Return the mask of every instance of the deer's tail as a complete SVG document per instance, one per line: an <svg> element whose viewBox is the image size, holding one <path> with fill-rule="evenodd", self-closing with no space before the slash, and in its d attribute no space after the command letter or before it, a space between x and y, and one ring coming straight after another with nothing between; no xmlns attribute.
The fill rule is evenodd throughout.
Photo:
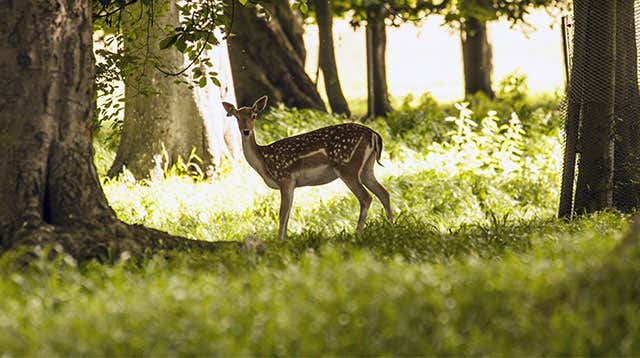
<svg viewBox="0 0 640 358"><path fill-rule="evenodd" d="M383 147L383 141L381 135L375 131L373 131L374 135L373 140L373 144L374 152L376 156L376 161L379 165L383 166L380 161Z"/></svg>

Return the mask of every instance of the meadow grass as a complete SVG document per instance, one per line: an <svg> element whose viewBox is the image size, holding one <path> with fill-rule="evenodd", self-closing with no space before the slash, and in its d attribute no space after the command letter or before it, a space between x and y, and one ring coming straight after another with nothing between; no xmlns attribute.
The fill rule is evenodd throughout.
<svg viewBox="0 0 640 358"><path fill-rule="evenodd" d="M639 334L640 250L636 246L622 252L616 247L627 229L628 217L611 211L569 221L554 219L559 183L561 144L557 115L548 103L511 99L511 105L479 99L468 105L440 105L427 96L408 100L387 121L377 120L370 123L385 138L385 152L377 174L390 192L397 220L393 225L384 220L380 204L375 202L363 234L354 236L357 202L341 183L296 191L288 241L276 240L278 198L245 163L231 165L217 179L205 181L170 170L163 181L133 182L125 176L104 183L105 194L121 219L154 227L197 240L264 240L264 253L248 251L218 253L170 252L136 261L124 257L110 264L78 263L62 255L53 261L37 260L26 267L19 265L10 253L0 257L0 329L0 352L9 356L332 355L631 355L640 351L636 338ZM256 129L261 143L344 120L321 112L273 109ZM103 174L114 150L98 135L96 163Z"/></svg>

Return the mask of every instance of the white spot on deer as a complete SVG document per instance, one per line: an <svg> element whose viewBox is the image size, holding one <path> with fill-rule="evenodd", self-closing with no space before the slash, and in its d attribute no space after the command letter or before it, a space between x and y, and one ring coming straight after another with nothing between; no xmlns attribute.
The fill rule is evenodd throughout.
<svg viewBox="0 0 640 358"><path fill-rule="evenodd" d="M365 154L363 157L364 159L360 165L359 169L358 170L358 178L360 178L361 174L363 171L364 166L368 160L373 151L374 146L369 146L367 145L365 149Z"/></svg>
<svg viewBox="0 0 640 358"><path fill-rule="evenodd" d="M327 156L327 152L324 148L320 148L320 149L304 154L299 156L299 159L301 159L313 156L320 153L325 155L326 156Z"/></svg>

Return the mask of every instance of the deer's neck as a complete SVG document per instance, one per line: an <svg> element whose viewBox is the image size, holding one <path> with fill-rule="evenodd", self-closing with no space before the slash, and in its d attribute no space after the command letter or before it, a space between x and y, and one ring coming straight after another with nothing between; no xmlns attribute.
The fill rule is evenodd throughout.
<svg viewBox="0 0 640 358"><path fill-rule="evenodd" d="M270 186L270 182L273 181L268 174L264 164L264 159L262 154L260 150L261 146L258 145L256 141L254 132L252 131L249 136L242 136L242 143L243 151L245 158L249 164L265 181Z"/></svg>

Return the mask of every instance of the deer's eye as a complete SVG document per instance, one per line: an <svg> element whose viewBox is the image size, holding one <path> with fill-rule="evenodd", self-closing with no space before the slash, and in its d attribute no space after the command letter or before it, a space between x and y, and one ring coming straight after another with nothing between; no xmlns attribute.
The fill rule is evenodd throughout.
<svg viewBox="0 0 640 358"><path fill-rule="evenodd" d="M251 115L251 119L256 119L257 115L256 113L252 113Z"/></svg>

